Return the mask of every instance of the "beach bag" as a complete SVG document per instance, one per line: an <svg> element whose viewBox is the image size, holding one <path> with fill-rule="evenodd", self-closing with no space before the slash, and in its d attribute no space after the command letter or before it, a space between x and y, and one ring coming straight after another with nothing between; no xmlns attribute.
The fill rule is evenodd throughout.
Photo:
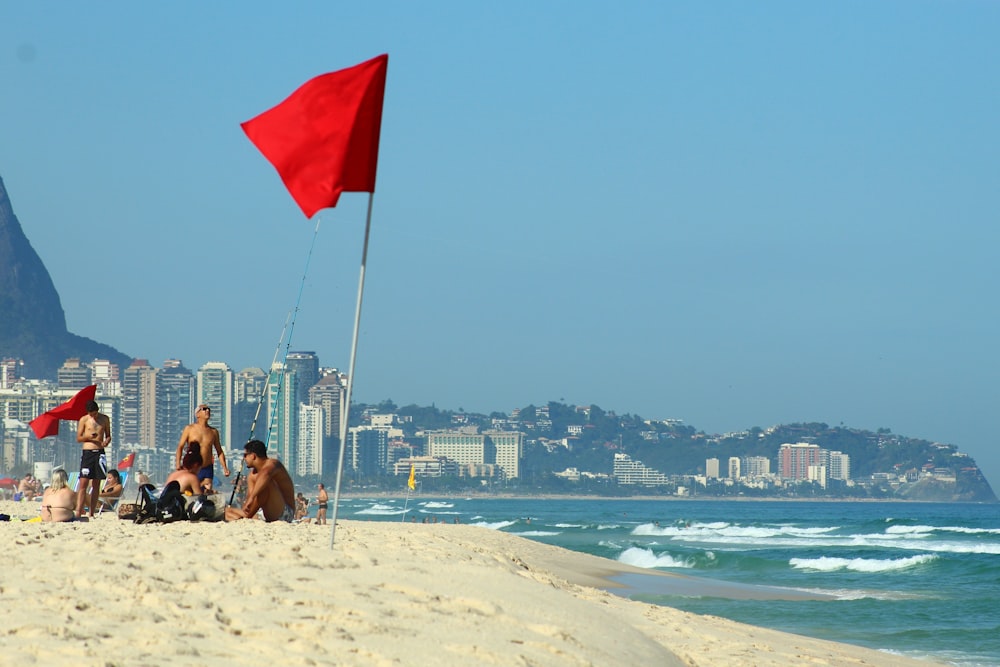
<svg viewBox="0 0 1000 667"><path fill-rule="evenodd" d="M151 484L144 484L140 486L136 513L133 519L135 523L151 523L157 521L156 510L158 498L155 492L155 486Z"/></svg>
<svg viewBox="0 0 1000 667"><path fill-rule="evenodd" d="M176 480L167 484L162 491L156 504L156 518L159 523L169 523L187 519L186 502L184 495L180 492L180 485Z"/></svg>
<svg viewBox="0 0 1000 667"><path fill-rule="evenodd" d="M187 516L190 521L212 521L216 520L216 506L215 502L207 498L206 494L202 494L193 499L187 508Z"/></svg>
<svg viewBox="0 0 1000 667"><path fill-rule="evenodd" d="M135 520L139 512L140 505L137 501L136 503L120 503L117 509L117 512L119 520Z"/></svg>

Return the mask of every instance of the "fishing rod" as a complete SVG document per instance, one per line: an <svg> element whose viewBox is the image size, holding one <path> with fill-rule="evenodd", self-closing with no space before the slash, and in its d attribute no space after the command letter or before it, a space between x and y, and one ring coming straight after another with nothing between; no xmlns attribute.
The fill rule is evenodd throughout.
<svg viewBox="0 0 1000 667"><path fill-rule="evenodd" d="M270 377L277 359L278 355L292 316L291 310L286 316L286 319L277 343L268 375L268 380L261 392L251 426L247 442L253 440L257 422L260 414L264 399L266 386L270 383ZM246 467L245 458L241 458L242 464L237 476L233 484L233 490L228 505L232 505L242 477Z"/></svg>
<svg viewBox="0 0 1000 667"><path fill-rule="evenodd" d="M261 392L254 419L251 425L250 434L247 442L253 440L254 431L267 390L270 386L272 377L286 328L288 332L285 353L282 359L281 368L285 369L290 348L295 325L306 280L321 222L321 216L317 216L314 232L308 252L295 304L292 312L286 318L285 324L275 350L264 391ZM272 405L268 421L268 427L265 439L265 451L269 443L277 409L278 401L281 395L284 373L280 373L278 380L275 399ZM243 463L234 484L233 491L229 502L231 506L245 469L245 458L242 458Z"/></svg>

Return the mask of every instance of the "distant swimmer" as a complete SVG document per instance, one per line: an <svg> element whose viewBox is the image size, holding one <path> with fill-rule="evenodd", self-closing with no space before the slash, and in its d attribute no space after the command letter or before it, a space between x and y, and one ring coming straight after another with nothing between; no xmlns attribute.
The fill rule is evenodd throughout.
<svg viewBox="0 0 1000 667"><path fill-rule="evenodd" d="M208 424L211 414L211 410L207 404L200 404L195 412L196 422L185 427L178 443L175 456L175 468L179 470L183 467L182 462L186 446L193 443L198 445L203 463L197 474L202 486L206 493L214 493L214 454L217 453L225 477L230 477L230 471L221 444L218 430Z"/></svg>

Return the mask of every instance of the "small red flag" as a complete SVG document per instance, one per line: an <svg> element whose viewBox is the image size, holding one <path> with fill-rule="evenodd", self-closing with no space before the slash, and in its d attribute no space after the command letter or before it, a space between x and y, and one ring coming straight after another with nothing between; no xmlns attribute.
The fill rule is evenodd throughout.
<svg viewBox="0 0 1000 667"><path fill-rule="evenodd" d="M60 419L72 421L77 421L87 414L86 406L88 402L94 400L96 394L97 384L86 387L73 396L69 401L40 415L30 422L29 426L34 432L38 439L58 434Z"/></svg>
<svg viewBox="0 0 1000 667"><path fill-rule="evenodd" d="M117 465L117 470L123 470L132 467L136 455L134 451L123 458Z"/></svg>
<svg viewBox="0 0 1000 667"><path fill-rule="evenodd" d="M241 124L246 135L276 169L289 192L308 219L319 210L336 205L342 192L374 192L388 55L384 54L352 67L321 75L309 80L278 105Z"/></svg>

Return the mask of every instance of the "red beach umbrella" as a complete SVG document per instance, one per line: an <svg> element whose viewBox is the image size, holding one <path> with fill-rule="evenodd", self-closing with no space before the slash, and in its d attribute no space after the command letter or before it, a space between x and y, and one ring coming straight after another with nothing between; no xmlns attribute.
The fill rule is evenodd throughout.
<svg viewBox="0 0 1000 667"><path fill-rule="evenodd" d="M9 477L0 478L0 486L17 486L17 481Z"/></svg>

